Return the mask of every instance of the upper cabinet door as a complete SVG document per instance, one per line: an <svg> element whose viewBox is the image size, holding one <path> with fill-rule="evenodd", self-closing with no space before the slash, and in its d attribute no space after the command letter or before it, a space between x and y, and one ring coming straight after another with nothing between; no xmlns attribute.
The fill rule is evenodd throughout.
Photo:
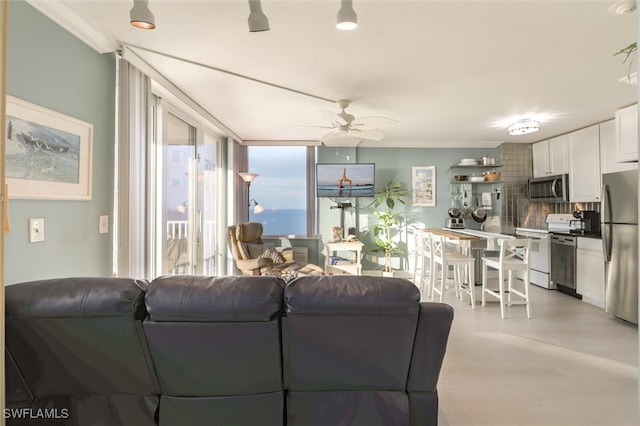
<svg viewBox="0 0 640 426"><path fill-rule="evenodd" d="M549 139L549 175L555 175L564 174L569 172L568 157L568 135L562 135Z"/></svg>
<svg viewBox="0 0 640 426"><path fill-rule="evenodd" d="M533 177L535 178L548 176L549 172L549 149L548 140L532 144Z"/></svg>
<svg viewBox="0 0 640 426"><path fill-rule="evenodd" d="M627 162L638 161L638 115L638 109L637 104L633 105L616 111L615 116L616 125L617 151L617 161L622 162Z"/></svg>
<svg viewBox="0 0 640 426"><path fill-rule="evenodd" d="M600 157L601 173L604 174L635 169L637 169L637 162L618 162L618 150L616 128L616 120L612 119L600 124Z"/></svg>
<svg viewBox="0 0 640 426"><path fill-rule="evenodd" d="M535 178L568 173L568 140L567 135L562 135L551 139L532 144L533 177Z"/></svg>
<svg viewBox="0 0 640 426"><path fill-rule="evenodd" d="M570 202L599 202L601 197L601 184L599 134L599 125L594 125L568 134L569 152L569 198Z"/></svg>

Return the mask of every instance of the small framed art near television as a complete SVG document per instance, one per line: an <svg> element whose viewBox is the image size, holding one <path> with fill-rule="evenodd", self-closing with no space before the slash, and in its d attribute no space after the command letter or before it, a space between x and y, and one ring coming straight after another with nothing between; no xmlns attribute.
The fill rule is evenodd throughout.
<svg viewBox="0 0 640 426"><path fill-rule="evenodd" d="M316 166L316 193L318 197L373 197L375 193L375 163L318 163Z"/></svg>

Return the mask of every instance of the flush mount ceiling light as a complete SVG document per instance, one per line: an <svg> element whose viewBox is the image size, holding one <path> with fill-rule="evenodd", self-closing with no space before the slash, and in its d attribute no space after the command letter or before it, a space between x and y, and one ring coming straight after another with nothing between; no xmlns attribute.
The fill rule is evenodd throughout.
<svg viewBox="0 0 640 426"><path fill-rule="evenodd" d="M249 0L250 14L248 19L249 29L250 32L257 32L266 31L270 30L269 23L267 16L263 12L260 0Z"/></svg>
<svg viewBox="0 0 640 426"><path fill-rule="evenodd" d="M138 28L145 29L155 29L155 20L154 16L148 7L148 0L134 0L134 5L130 12L130 24Z"/></svg>
<svg viewBox="0 0 640 426"><path fill-rule="evenodd" d="M540 130L540 125L538 121L530 119L522 119L508 126L508 135L522 135L536 132Z"/></svg>
<svg viewBox="0 0 640 426"><path fill-rule="evenodd" d="M337 21L336 28L340 30L354 30L357 26L357 15L353 8L352 0L341 0L341 7L337 15Z"/></svg>

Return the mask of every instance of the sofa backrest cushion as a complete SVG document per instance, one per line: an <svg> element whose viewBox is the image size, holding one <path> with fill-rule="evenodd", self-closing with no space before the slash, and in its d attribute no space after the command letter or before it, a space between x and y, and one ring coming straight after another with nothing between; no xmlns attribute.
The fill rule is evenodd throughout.
<svg viewBox="0 0 640 426"><path fill-rule="evenodd" d="M309 276L295 279L285 289L286 318L283 318L283 342L285 382L290 389L296 391L346 391L368 390L405 391L419 312L419 291L412 283L404 279L357 276L329 276L317 277Z"/></svg>
<svg viewBox="0 0 640 426"><path fill-rule="evenodd" d="M284 282L277 277L259 276L252 277L242 276L206 277L200 276L167 276L156 278L150 285L145 298L146 307L153 322L205 322L220 321L225 322L268 321L282 309L282 297Z"/></svg>
<svg viewBox="0 0 640 426"><path fill-rule="evenodd" d="M142 329L141 319L146 316L143 291L147 282L132 279L112 278L64 278L38 281L8 286L5 291L6 307L6 345L36 398L41 398L48 395L153 395L160 393Z"/></svg>
<svg viewBox="0 0 640 426"><path fill-rule="evenodd" d="M62 278L29 282L6 287L7 296L10 300L6 307L6 315L8 319L29 318L72 318L104 316L130 316L142 320L146 315L143 297L148 285L148 281L119 278L97 278Z"/></svg>
<svg viewBox="0 0 640 426"><path fill-rule="evenodd" d="M282 308L283 283L279 278L258 276L220 277L173 276L158 278L150 284L146 299L150 316L143 324L158 377L164 395L179 397L243 396L278 392L283 399L280 315Z"/></svg>
<svg viewBox="0 0 640 426"><path fill-rule="evenodd" d="M285 293L285 302L287 314L341 315L417 315L419 311L419 293L416 287L407 281L394 278L375 278L360 276L349 276L337 275L335 276L308 276L291 282L287 287Z"/></svg>

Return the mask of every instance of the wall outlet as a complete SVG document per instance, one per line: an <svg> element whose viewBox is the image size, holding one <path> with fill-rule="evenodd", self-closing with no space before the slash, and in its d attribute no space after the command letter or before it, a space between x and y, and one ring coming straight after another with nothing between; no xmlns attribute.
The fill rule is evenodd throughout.
<svg viewBox="0 0 640 426"><path fill-rule="evenodd" d="M35 219L29 219L29 242L31 243L36 242L40 242L44 241L44 218L39 218Z"/></svg>

